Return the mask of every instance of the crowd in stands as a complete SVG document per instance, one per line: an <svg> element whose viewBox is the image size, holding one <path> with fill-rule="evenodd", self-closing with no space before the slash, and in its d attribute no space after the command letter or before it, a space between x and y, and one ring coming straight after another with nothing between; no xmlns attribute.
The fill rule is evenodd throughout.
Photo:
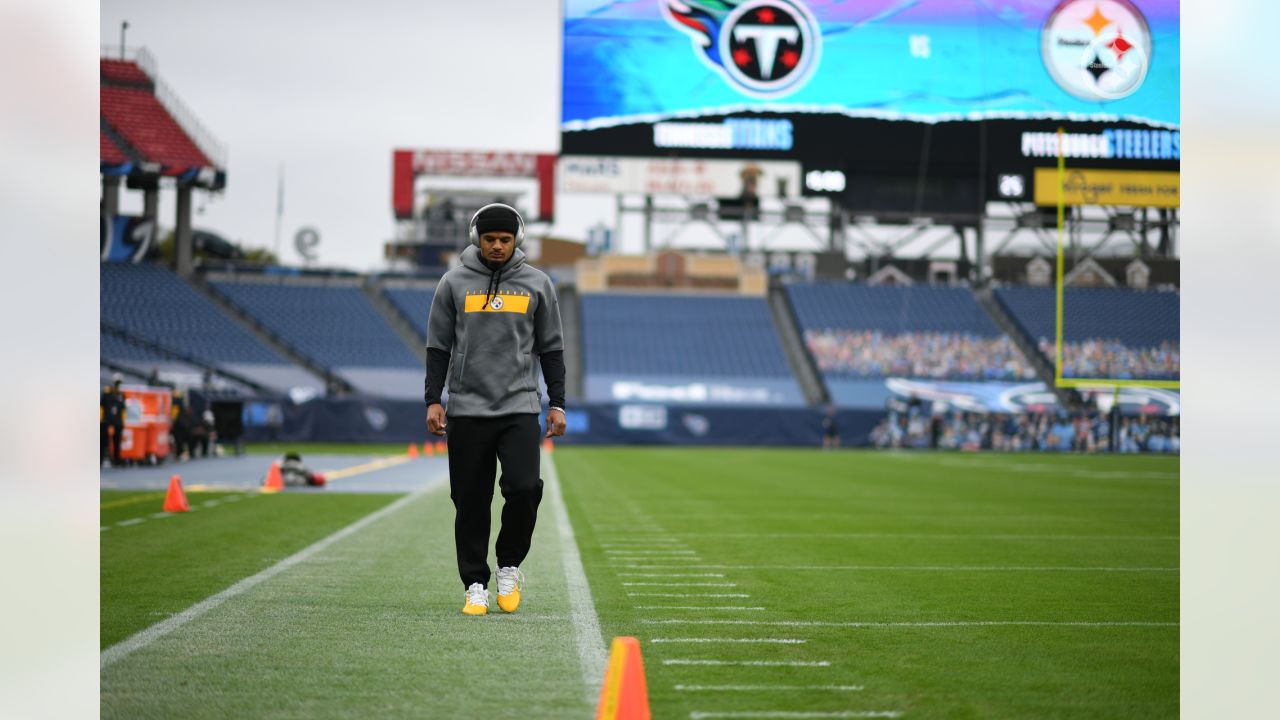
<svg viewBox="0 0 1280 720"><path fill-rule="evenodd" d="M917 401L910 403L895 403L888 415L872 432L871 441L877 448L902 448L969 451L990 450L1013 452L1066 451L1070 452L1175 453L1180 452L1180 431L1178 418L1141 415L1135 417L1084 411L1069 414L1064 412L984 413L949 410L933 411Z"/></svg>
<svg viewBox="0 0 1280 720"><path fill-rule="evenodd" d="M1091 339L1081 342L1066 342L1063 348L1063 376L1079 378L1146 379L1177 379L1180 372L1180 356L1178 343L1163 341L1158 347L1138 348L1130 347L1115 339ZM1054 343L1051 339L1041 338L1039 348L1049 359L1055 356Z"/></svg>
<svg viewBox="0 0 1280 720"><path fill-rule="evenodd" d="M911 332L899 334L886 334L879 330L811 330L804 332L805 343L822 373L855 377L898 377L967 380L1029 380L1035 378L1035 372L1014 343L1007 336L987 337L958 332Z"/></svg>

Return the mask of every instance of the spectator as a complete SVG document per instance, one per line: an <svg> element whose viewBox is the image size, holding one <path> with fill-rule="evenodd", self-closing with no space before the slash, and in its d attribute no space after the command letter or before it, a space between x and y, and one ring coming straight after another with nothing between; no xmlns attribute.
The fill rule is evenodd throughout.
<svg viewBox="0 0 1280 720"><path fill-rule="evenodd" d="M1178 345L1167 341L1155 348L1131 348L1115 339L1094 338L1085 341L1063 343L1063 376L1079 378L1154 379L1177 379L1180 373L1180 355ZM1047 338L1040 338L1039 349L1049 358L1055 358L1054 342Z"/></svg>
<svg viewBox="0 0 1280 720"><path fill-rule="evenodd" d="M109 449L110 463L113 467L123 465L121 456L126 408L121 388L123 377L120 373L114 373L112 385L104 387L100 400L100 463L106 466Z"/></svg>
<svg viewBox="0 0 1280 720"><path fill-rule="evenodd" d="M1015 414L936 411L928 415L899 400L892 400L887 417L872 430L870 440L877 448L930 448L943 450L1025 452L1069 451L1087 453L1110 450L1113 445L1120 453L1177 453L1180 449L1178 419L1142 416L1135 418L1119 417L1114 433L1116 440L1114 444L1109 440L1113 427L1112 420L1103 413L1082 411L1072 416L1046 412L1027 412Z"/></svg>
<svg viewBox="0 0 1280 720"><path fill-rule="evenodd" d="M981 380L1011 380L1034 379L1035 373L1014 343L1006 336L987 338L965 333L922 332L887 335L877 330L849 331L851 330L805 330L805 341L821 372L856 377L900 377Z"/></svg>

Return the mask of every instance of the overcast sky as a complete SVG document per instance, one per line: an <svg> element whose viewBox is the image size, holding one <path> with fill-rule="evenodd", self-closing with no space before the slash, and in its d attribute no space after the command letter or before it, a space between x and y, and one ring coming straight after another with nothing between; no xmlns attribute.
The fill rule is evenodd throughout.
<svg viewBox="0 0 1280 720"><path fill-rule="evenodd" d="M159 75L228 151L228 186L219 196L197 193L195 224L249 246L271 247L274 241L277 169L284 165L286 190L282 260L298 262L291 239L296 229L309 224L321 231L320 263L367 269L382 266L382 245L393 233L390 199L391 153L395 147L559 152L560 0L488 0L482 3L433 0L360 2L329 0L225 0L221 2L102 0L101 43L119 45L121 20L128 20L127 45L146 48L157 61ZM613 221L612 198L580 198L561 204L556 234L581 239L590 224ZM173 225L173 191L162 193L162 225ZM122 202L124 212L140 212L140 194L132 191Z"/></svg>

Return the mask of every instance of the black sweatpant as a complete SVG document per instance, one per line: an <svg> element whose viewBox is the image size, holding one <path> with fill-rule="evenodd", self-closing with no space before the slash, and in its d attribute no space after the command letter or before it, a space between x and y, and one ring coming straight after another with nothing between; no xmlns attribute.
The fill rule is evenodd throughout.
<svg viewBox="0 0 1280 720"><path fill-rule="evenodd" d="M497 461L501 461L502 475L498 481L504 500L500 529L495 548L498 567L519 566L528 554L542 492L539 447L540 432L539 417L535 414L514 414L497 417L447 417L447 435L451 498L455 506L455 541L459 573L464 587L477 582L487 586L490 578L490 569L487 562L491 522L491 508Z"/></svg>

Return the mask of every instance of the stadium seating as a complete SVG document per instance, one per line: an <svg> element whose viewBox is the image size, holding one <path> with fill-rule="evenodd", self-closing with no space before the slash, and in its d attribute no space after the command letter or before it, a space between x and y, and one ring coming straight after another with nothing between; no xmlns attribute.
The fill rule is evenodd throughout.
<svg viewBox="0 0 1280 720"><path fill-rule="evenodd" d="M105 133L100 131L100 161L102 165L109 166L121 165L129 161L128 157Z"/></svg>
<svg viewBox="0 0 1280 720"><path fill-rule="evenodd" d="M220 365L270 387L285 388L296 386L319 387L318 379L294 365L261 342L237 322L171 271L161 266L113 263L100 265L100 317L102 322L176 353L207 363ZM157 362L163 358L148 350L110 338L108 333L101 333L101 358L132 365Z"/></svg>
<svg viewBox="0 0 1280 720"><path fill-rule="evenodd" d="M318 365L342 376L361 392L390 397L420 397L422 393L423 366L378 313L359 288L353 285L330 285L276 281L214 281L211 286L292 348Z"/></svg>
<svg viewBox="0 0 1280 720"><path fill-rule="evenodd" d="M887 334L898 334L910 332L942 332L965 333L983 337L994 337L1000 335L999 329L978 304L968 288L924 286L874 286L845 283L796 283L785 286L801 329L878 330Z"/></svg>
<svg viewBox="0 0 1280 720"><path fill-rule="evenodd" d="M1013 341L1001 332L967 288L924 286L873 286L842 283L799 283L787 285L787 292L807 345L834 398L840 403L877 405L884 401L883 384L868 382L888 377L976 381L1018 381L1034 379L1036 373Z"/></svg>
<svg viewBox="0 0 1280 720"><path fill-rule="evenodd" d="M768 387L773 402L796 403L803 402L764 299L747 297L622 294L584 294L581 298L582 341L588 399L614 399L605 388L613 381L628 379L680 382L706 381L712 379L749 383L760 390Z"/></svg>
<svg viewBox="0 0 1280 720"><path fill-rule="evenodd" d="M100 77L103 82L107 83L151 89L153 85L151 78L135 62L127 60L100 58Z"/></svg>
<svg viewBox="0 0 1280 720"><path fill-rule="evenodd" d="M167 174L177 174L190 168L211 167L212 164L149 90L137 88L102 86L100 90L101 111L107 122L121 134L128 143L142 153L147 160L161 164Z"/></svg>
<svg viewBox="0 0 1280 720"><path fill-rule="evenodd" d="M1118 288L1066 288L1063 301L1064 377L1175 379L1180 375L1180 298L1177 292L1140 291ZM1051 363L1055 360L1055 291L1047 288L1009 288L996 290L996 299L1014 320L1030 342L1036 345Z"/></svg>
<svg viewBox="0 0 1280 720"><path fill-rule="evenodd" d="M402 288L384 288L383 292L385 296L402 316L409 322L425 342L427 334L427 323L431 306L434 296L434 289Z"/></svg>
<svg viewBox="0 0 1280 720"><path fill-rule="evenodd" d="M1066 288L1064 292L1064 340L1069 342L1100 338L1113 338L1132 348L1155 347L1164 342L1179 342L1180 296L1175 292L1141 291L1113 288ZM1055 291L1047 288L1005 288L995 290L996 299L1034 343L1043 338L1053 339L1055 333Z"/></svg>

